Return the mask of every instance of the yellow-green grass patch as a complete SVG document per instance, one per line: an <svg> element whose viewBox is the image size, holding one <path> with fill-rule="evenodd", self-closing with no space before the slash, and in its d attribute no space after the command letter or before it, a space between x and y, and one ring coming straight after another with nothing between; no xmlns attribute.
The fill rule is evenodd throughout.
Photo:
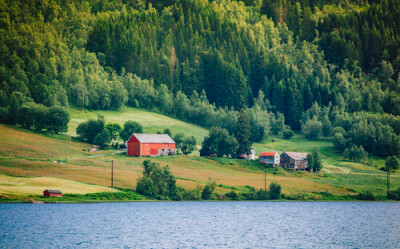
<svg viewBox="0 0 400 249"><path fill-rule="evenodd" d="M118 111L87 111L83 112L80 110L74 109L70 109L71 120L69 126L68 134L76 137L76 129L79 124L90 119L96 119L98 115L104 116L106 122L118 122L122 127L124 123L129 120L136 121L142 125L145 133L153 133L162 132L166 129L169 128L173 136L178 133L182 133L188 136L194 136L198 144L202 143L204 136L208 135L208 130L196 125L188 123L157 113L129 107L125 107Z"/></svg>
<svg viewBox="0 0 400 249"><path fill-rule="evenodd" d="M39 195L43 195L43 191L46 189L56 189L61 190L65 195L66 193L73 194L82 194L104 192L118 192L118 190L102 186L87 184L70 180L63 179L52 177L18 177L0 174L0 193L4 195L15 195L20 196Z"/></svg>

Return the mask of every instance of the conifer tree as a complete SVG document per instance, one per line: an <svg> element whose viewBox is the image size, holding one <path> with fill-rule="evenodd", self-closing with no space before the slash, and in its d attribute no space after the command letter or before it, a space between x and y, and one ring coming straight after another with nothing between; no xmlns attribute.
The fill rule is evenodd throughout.
<svg viewBox="0 0 400 249"><path fill-rule="evenodd" d="M235 137L239 144L239 146L237 152L237 156L239 156L245 153L249 153L250 149L250 148L252 144L250 140L251 134L251 130L249 120L247 113L244 109L242 109L239 114L238 119L235 126L235 134L234 132Z"/></svg>

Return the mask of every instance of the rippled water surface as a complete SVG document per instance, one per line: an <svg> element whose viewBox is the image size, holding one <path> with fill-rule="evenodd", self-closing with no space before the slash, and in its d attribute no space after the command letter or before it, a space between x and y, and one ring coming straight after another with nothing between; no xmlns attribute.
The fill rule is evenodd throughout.
<svg viewBox="0 0 400 249"><path fill-rule="evenodd" d="M400 203L316 202L135 202L133 203L72 204L0 204L0 248L6 248L208 248L400 248Z"/></svg>

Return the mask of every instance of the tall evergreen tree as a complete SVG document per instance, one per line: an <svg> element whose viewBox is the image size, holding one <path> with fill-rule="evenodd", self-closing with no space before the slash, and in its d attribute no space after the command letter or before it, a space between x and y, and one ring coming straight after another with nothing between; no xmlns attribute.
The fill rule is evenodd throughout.
<svg viewBox="0 0 400 249"><path fill-rule="evenodd" d="M250 148L252 144L250 140L251 134L251 129L249 119L247 112L243 109L242 109L239 114L238 119L235 126L235 130L234 134L237 141L238 141L239 145L237 152L237 156L239 156L245 153L249 153L250 152Z"/></svg>

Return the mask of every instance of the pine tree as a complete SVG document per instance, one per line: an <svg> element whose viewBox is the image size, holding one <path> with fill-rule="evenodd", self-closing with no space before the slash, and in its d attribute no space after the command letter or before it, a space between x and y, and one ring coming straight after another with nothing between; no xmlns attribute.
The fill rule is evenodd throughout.
<svg viewBox="0 0 400 249"><path fill-rule="evenodd" d="M244 109L242 109L239 114L239 116L235 126L235 137L239 144L239 146L237 152L237 156L239 156L245 153L249 153L250 149L250 148L252 144L250 140L251 135L251 131L248 114L247 113Z"/></svg>

